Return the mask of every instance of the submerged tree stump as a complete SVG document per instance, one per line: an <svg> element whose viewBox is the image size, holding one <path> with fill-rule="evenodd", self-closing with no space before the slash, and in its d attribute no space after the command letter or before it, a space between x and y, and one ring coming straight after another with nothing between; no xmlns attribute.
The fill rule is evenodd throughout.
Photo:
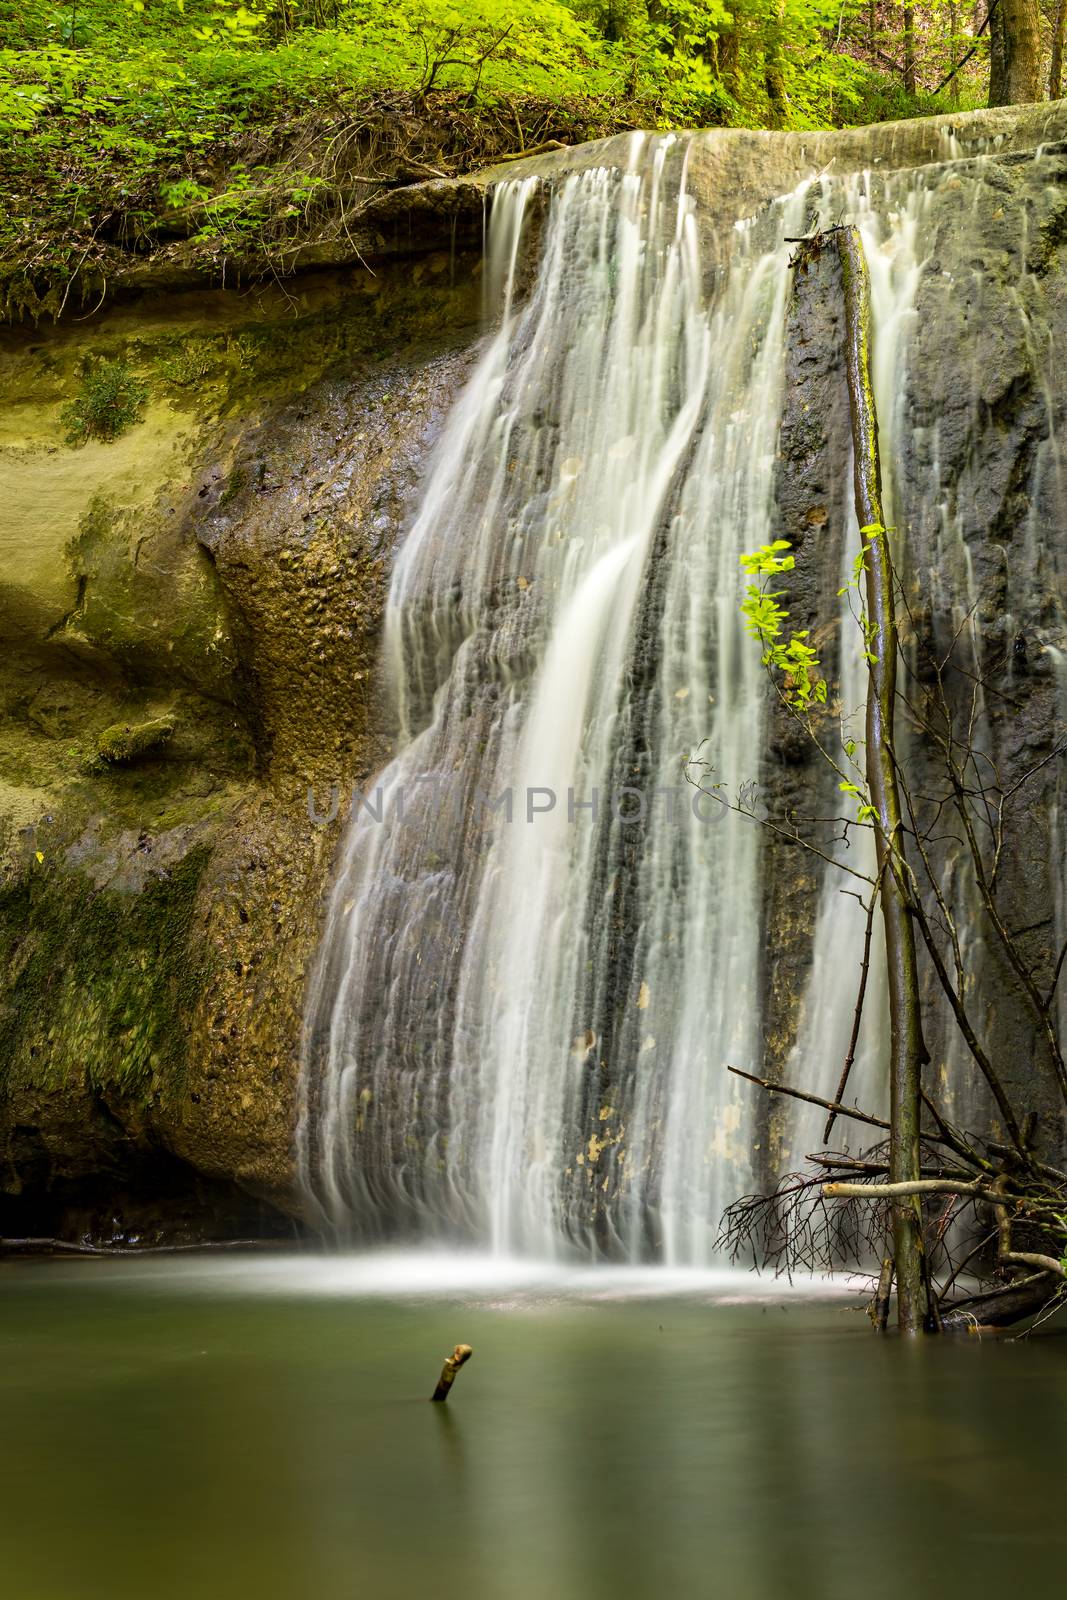
<svg viewBox="0 0 1067 1600"><path fill-rule="evenodd" d="M446 1359L436 1388L431 1398L433 1402L443 1402L447 1400L452 1386L460 1367L469 1360L473 1352L469 1345L460 1344L455 1347L451 1356Z"/></svg>

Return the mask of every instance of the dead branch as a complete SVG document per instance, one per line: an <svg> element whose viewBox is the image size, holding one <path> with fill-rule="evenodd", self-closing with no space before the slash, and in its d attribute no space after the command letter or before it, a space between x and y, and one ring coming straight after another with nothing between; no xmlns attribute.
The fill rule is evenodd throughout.
<svg viewBox="0 0 1067 1600"><path fill-rule="evenodd" d="M431 1400L435 1402L446 1402L459 1370L471 1358L473 1351L469 1345L459 1344L454 1349L452 1354L444 1363L441 1374Z"/></svg>
<svg viewBox="0 0 1067 1600"><path fill-rule="evenodd" d="M914 1180L876 1184L851 1183L846 1181L825 1183L822 1191L827 1198L870 1199L895 1199L913 1195L948 1194L984 1200L991 1204L1003 1204L1004 1194L983 1181L966 1182L955 1179L937 1178L920 1178Z"/></svg>
<svg viewBox="0 0 1067 1600"><path fill-rule="evenodd" d="M888 1131L890 1126L888 1122L855 1108L846 1106L789 1086L773 1082L728 1065L728 1071L755 1084L770 1093L783 1095L819 1106L838 1115Z"/></svg>
<svg viewBox="0 0 1067 1600"><path fill-rule="evenodd" d="M869 971L874 915L882 880L880 872L878 882L866 907L866 921L859 983L850 1038L842 1071L834 1100L841 1104L855 1058L861 1025L863 1008ZM823 1137L824 1143L830 1139L837 1111L830 1111L824 1128Z"/></svg>

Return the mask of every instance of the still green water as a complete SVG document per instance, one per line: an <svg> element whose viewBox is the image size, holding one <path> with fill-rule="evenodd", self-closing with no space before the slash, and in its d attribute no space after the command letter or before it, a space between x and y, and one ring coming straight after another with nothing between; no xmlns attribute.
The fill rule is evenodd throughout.
<svg viewBox="0 0 1067 1600"><path fill-rule="evenodd" d="M1063 1463L1067 1424L1067 1348L1058 1336L1021 1342L877 1340L850 1299L814 1302L768 1290L754 1301L745 1279L661 1297L607 1277L546 1286L500 1283L406 1294L402 1266L367 1293L359 1271L296 1263L184 1265L12 1262L0 1267L0 1591L6 1600L308 1600L351 1597L510 1600L711 1595L743 1600L900 1596L1060 1596L1067 1582ZM476 1347L446 1407L427 1403L442 1360L457 1340Z"/></svg>

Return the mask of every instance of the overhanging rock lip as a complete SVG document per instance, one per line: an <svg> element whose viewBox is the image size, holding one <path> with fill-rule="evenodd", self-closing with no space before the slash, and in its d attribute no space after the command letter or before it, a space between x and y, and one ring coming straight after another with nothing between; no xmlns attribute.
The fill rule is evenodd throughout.
<svg viewBox="0 0 1067 1600"><path fill-rule="evenodd" d="M749 214L822 173L845 176L866 170L889 172L1016 152L1035 153L1044 145L1067 141L1067 100L868 125L857 128L788 132L742 129L686 130L668 135L687 147L690 187L736 217ZM458 220L482 220L487 200L498 186L513 179L540 178L549 188L576 173L604 166L625 167L633 160L638 143L658 135L635 131L489 166L459 179L435 179L391 191L372 202L359 218L368 256L404 253L402 242L379 237L378 251L370 240L381 227L439 219L444 226L441 237L423 248L447 247Z"/></svg>
<svg viewBox="0 0 1067 1600"><path fill-rule="evenodd" d="M791 189L797 183L826 171L843 176L868 169L889 172L1020 151L1034 152L1043 145L1067 140L1067 100L903 120L844 129L783 132L749 129L714 129L677 132L673 137L689 146L690 167L708 165L732 183L738 199L747 194L766 203ZM509 178L536 176L550 183L598 165L626 166L633 142L655 135L624 132L599 141L495 165L455 182L489 192Z"/></svg>
<svg viewBox="0 0 1067 1600"><path fill-rule="evenodd" d="M999 108L826 131L779 132L744 129L710 129L658 135L636 131L500 163L459 178L434 179L390 191L374 199L359 217L360 233L368 236L367 253L404 254L403 240L369 242L381 227L439 218L445 229L431 247L447 247L457 219L481 220L488 197L504 182L536 176L550 186L573 174L604 166L626 167L633 158L638 143L653 137L671 137L688 147L690 175L702 187L713 181L717 202L738 215L790 191L799 183L825 172L844 176L868 169L889 172L1019 151L1034 152L1044 144L1067 140L1067 101ZM297 246L295 255L314 246ZM357 259L350 248L347 261Z"/></svg>

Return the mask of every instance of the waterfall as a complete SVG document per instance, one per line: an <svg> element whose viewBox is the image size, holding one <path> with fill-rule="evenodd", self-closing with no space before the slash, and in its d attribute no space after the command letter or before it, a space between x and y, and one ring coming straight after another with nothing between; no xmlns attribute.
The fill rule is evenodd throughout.
<svg viewBox="0 0 1067 1600"><path fill-rule="evenodd" d="M739 625L740 554L774 536L772 502L789 257L780 240L804 226L804 190L736 233L728 266L713 274L703 260L694 208L685 186L686 142L634 135L628 167L571 175L546 197L531 179L501 185L493 201L488 252L501 321L448 425L391 585L385 638L402 728L400 749L350 823L309 997L298 1155L305 1188L332 1227L363 1236L407 1230L475 1239L502 1251L603 1253L687 1263L709 1259L722 1206L751 1172L750 1098L735 1091L724 1063L759 1056L759 825L726 807L758 773L762 694L759 657ZM544 212L536 273L528 295L518 294L531 211ZM703 795L686 782L686 763L698 748L714 789Z"/></svg>
<svg viewBox="0 0 1067 1600"><path fill-rule="evenodd" d="M922 433L904 403L920 282L951 279L934 257L945 236L933 202L953 206L962 183L943 166L902 175L813 178L720 238L707 238L686 183L689 139L632 135L626 163L497 185L489 218L486 284L493 331L440 439L417 516L393 570L384 648L401 730L395 758L352 807L307 1000L297 1155L308 1206L340 1239L404 1236L458 1240L509 1253L704 1264L712 1258L723 1206L767 1178L765 1106L724 1069L729 1062L759 1070L773 1018L762 1013L774 951L763 927L762 828L735 808L761 770L766 688L758 651L741 627L739 555L777 537L775 497L791 237L842 219L859 224L871 266L876 399L898 565L979 650L970 538L953 484L943 485L937 419ZM864 919L846 878L827 867L818 896L805 996L785 1076L833 1095L851 1030ZM885 1099L886 1009L881 963L874 960L848 1098L878 1111ZM842 599L835 671L847 733L862 733L865 674L861 633ZM821 1143L821 1112L790 1111L779 1150L795 1164ZM941 1072L974 1083L953 1032L933 1039ZM843 588L860 541L854 518L840 556ZM922 522L925 568L914 567L904 539ZM848 860L871 871L874 846L868 835ZM967 868L947 849L944 883ZM863 1144L862 1133L838 1123L843 1143Z"/></svg>

